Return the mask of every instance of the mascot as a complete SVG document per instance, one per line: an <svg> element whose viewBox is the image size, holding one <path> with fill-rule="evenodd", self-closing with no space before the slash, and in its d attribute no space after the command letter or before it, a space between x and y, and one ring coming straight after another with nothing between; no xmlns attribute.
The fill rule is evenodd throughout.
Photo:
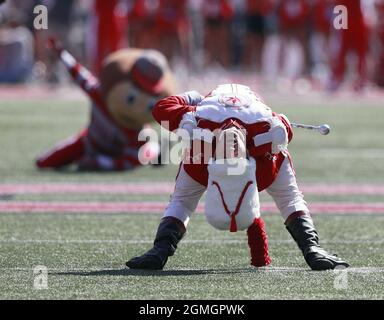
<svg viewBox="0 0 384 320"><path fill-rule="evenodd" d="M138 135L153 119L151 112L157 100L174 94L174 80L165 57L157 50L125 49L114 52L105 58L100 75L100 79L95 78L85 67L78 63L72 55L58 44L54 39L50 39L49 45L57 54L68 70L74 80L91 99L91 112L89 125L79 133L59 143L52 149L39 156L36 162L37 167L41 169L50 168L61 168L74 164L79 170L94 171L128 170L149 162L154 163L160 154L159 144L153 141L139 141Z"/></svg>
<svg viewBox="0 0 384 320"><path fill-rule="evenodd" d="M252 266L261 267L269 265L271 260L268 254L268 245L264 222L260 214L259 192L265 189L273 198L285 221L286 228L298 245L309 267L314 270L326 270L338 267L348 267L348 263L323 249L319 243L319 238L306 203L296 181L288 146L293 136L291 124L285 116L273 112L250 87L237 84L222 84L205 96L193 91L159 100L153 111L154 118L159 122L169 120L169 129L176 132L187 131L193 142L194 137L202 136L204 142L212 147L201 150L193 150L198 144L192 143L177 175L174 192L158 227L153 247L142 255L131 259L125 264L131 269L163 269L169 257L175 253L178 244L184 236L190 217L195 210L201 197L206 192L205 214L208 222L217 229L233 232L246 230ZM208 161L204 161L206 152L210 152ZM206 130L205 136L199 134L200 130Z"/></svg>

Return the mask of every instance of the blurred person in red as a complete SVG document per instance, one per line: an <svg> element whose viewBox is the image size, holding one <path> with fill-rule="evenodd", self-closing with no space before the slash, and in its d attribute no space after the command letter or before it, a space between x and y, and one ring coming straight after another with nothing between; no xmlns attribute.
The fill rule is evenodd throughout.
<svg viewBox="0 0 384 320"><path fill-rule="evenodd" d="M261 60L263 48L266 36L267 29L267 25L266 17L273 12L274 7L276 4L276 0L246 0L246 40L244 54L244 64L247 68L251 67L255 64L258 71L261 67Z"/></svg>
<svg viewBox="0 0 384 320"><path fill-rule="evenodd" d="M168 59L172 61L174 57L180 56L186 58L187 58L189 38L188 35L190 28L189 21L186 10L187 10L187 4L188 0L159 0L159 5L156 13L154 35L159 41L159 45L158 50L162 52Z"/></svg>
<svg viewBox="0 0 384 320"><path fill-rule="evenodd" d="M313 24L316 31L327 36L329 35L331 26L332 25L333 9L334 8L333 1L335 0L313 0L312 6L313 18Z"/></svg>
<svg viewBox="0 0 384 320"><path fill-rule="evenodd" d="M330 91L334 91L338 89L344 79L346 68L346 63L347 55L352 52L356 55L357 59L356 67L357 78L354 83L354 90L359 91L363 89L367 81L367 62L369 31L361 6L362 4L360 0L339 0L334 1L334 5L341 5L346 7L348 15L347 17L348 21L347 29L336 29L334 25L332 28L331 51L331 60L332 76L328 88Z"/></svg>
<svg viewBox="0 0 384 320"><path fill-rule="evenodd" d="M95 0L92 14L90 16L90 28L88 36L90 40L88 44L89 48L88 48L92 69L98 76L101 71L103 61L106 56L122 47L123 43L122 44L125 27L124 23L126 20L123 13L119 9L120 0Z"/></svg>
<svg viewBox="0 0 384 320"><path fill-rule="evenodd" d="M206 65L210 66L213 63L217 63L225 67L229 66L230 54L230 26L232 19L234 16L234 11L229 0L207 0L202 2L202 8L201 8L205 23L204 32L205 34L204 45L206 52Z"/></svg>
<svg viewBox="0 0 384 320"><path fill-rule="evenodd" d="M379 86L384 87L384 0L376 0L375 4L376 16L377 17L375 29L375 34L377 41L377 47L378 47L375 65L375 69L374 80Z"/></svg>
<svg viewBox="0 0 384 320"><path fill-rule="evenodd" d="M333 4L333 0L314 0L312 4L312 9L311 11L313 31L310 38L310 50L312 66L312 79L320 81L322 85L325 84L329 77L329 42L333 17L334 17L333 12L334 5Z"/></svg>
<svg viewBox="0 0 384 320"><path fill-rule="evenodd" d="M287 57L286 50L293 40L298 42L303 52L303 62L304 72L309 71L309 57L308 34L308 29L310 17L310 6L307 0L280 0L277 6L277 12L279 23L279 27L282 37L282 48L281 53Z"/></svg>
<svg viewBox="0 0 384 320"><path fill-rule="evenodd" d="M155 27L156 13L159 9L159 0L129 0L128 19L128 38L129 46L132 47L147 49L150 48L159 48L159 42L154 33L155 31Z"/></svg>

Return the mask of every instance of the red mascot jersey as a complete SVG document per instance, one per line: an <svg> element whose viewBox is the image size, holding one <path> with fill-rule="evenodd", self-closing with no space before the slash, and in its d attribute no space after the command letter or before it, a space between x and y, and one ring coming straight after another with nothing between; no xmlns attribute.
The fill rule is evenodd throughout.
<svg viewBox="0 0 384 320"><path fill-rule="evenodd" d="M256 160L257 168L256 176L259 190L260 192L272 184L278 173L282 163L286 157L290 157L287 151L283 153L281 152L275 155L271 155L271 143L256 147L253 142L253 137L259 134L267 132L270 128L267 118L274 117L282 121L286 128L288 133L288 142L293 138L293 132L291 127L287 120L269 109L266 105L259 100L256 104L255 108L260 107L265 110L265 121L260 121L263 117L256 121L251 120L256 116L252 109L242 113L235 110L228 113L228 109L222 108L223 113L220 113L220 107L214 112L207 110L200 104L197 106L188 105L185 99L181 96L172 96L161 100L156 104L153 110L153 115L156 121L161 124L164 121L169 122L169 130L173 131L178 128L184 114L188 112L194 112L199 128L213 130L221 128L232 121L240 124L247 131L247 147L249 154ZM207 186L208 178L207 164L201 163L197 164L193 163L183 163L184 169L193 179L201 184ZM203 101L211 97L209 94ZM200 159L204 159L203 152ZM262 114L258 112L257 116Z"/></svg>

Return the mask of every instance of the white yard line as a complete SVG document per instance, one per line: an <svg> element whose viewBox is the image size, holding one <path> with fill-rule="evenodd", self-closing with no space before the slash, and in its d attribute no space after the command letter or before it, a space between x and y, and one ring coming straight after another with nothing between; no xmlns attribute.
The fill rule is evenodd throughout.
<svg viewBox="0 0 384 320"><path fill-rule="evenodd" d="M313 152L316 157L327 158L344 158L352 156L357 158L376 159L380 159L384 158L384 148L319 148L313 151Z"/></svg>
<svg viewBox="0 0 384 320"><path fill-rule="evenodd" d="M118 271L126 268L122 263L121 267L116 268L104 266L89 266L70 268L51 268L47 266L49 273L61 273L82 272L86 273L102 271ZM252 267L246 268L242 268L238 269L234 268L231 270L234 272L238 271L240 273L245 271L248 272L254 271L255 272L260 272L289 273L301 271L307 272L311 272L310 268L302 267L279 267L267 266L269 267L256 268ZM348 273L364 273L362 274L371 273L384 273L384 267L351 267L349 268L336 270L332 270L324 271L328 273L344 271ZM168 271L180 272L197 271L205 272L218 273L228 271L225 269L222 270L218 269L214 270L186 268L181 269L168 269L164 270L164 274ZM17 267L13 268L0 268L0 271L15 271L32 272L34 267L29 268ZM321 272L317 271L313 271L313 274L322 274ZM127 267L127 271L129 270Z"/></svg>
<svg viewBox="0 0 384 320"><path fill-rule="evenodd" d="M339 272L343 271L350 273L383 273L384 271L384 267L351 267L344 269L332 270L326 271L329 272L335 272L339 273ZM306 271L311 271L307 268L291 267L276 267L271 266L267 267L259 268L258 270L265 272L287 272Z"/></svg>
<svg viewBox="0 0 384 320"><path fill-rule="evenodd" d="M59 213L82 213L103 214L108 213L112 214L119 213L126 213L159 214L163 212L167 205L167 202L157 201L140 201L130 202L116 201L114 202L84 201L0 201L0 213ZM319 213L322 214L328 213L337 214L364 214L368 213L377 214L384 214L384 202L370 202L366 203L356 202L342 202L334 201L332 202L310 202L309 207L310 211L315 214ZM276 205L272 202L262 202L260 211L276 213L278 212ZM200 203L195 211L199 213L204 212L204 204Z"/></svg>

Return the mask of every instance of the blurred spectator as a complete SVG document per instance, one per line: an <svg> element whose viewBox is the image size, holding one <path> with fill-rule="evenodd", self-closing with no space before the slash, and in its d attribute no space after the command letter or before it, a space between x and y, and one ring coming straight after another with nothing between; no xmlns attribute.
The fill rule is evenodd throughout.
<svg viewBox="0 0 384 320"><path fill-rule="evenodd" d="M33 39L33 35L24 25L26 22L26 16L23 12L8 4L4 4L0 9L0 82L5 83L14 83L23 82L27 80L31 73L34 61Z"/></svg>
<svg viewBox="0 0 384 320"><path fill-rule="evenodd" d="M201 71L204 67L204 19L201 13L201 8L203 0L188 0L188 15L190 22L190 31L189 54L188 64L191 68L191 71Z"/></svg>
<svg viewBox="0 0 384 320"><path fill-rule="evenodd" d="M126 19L124 9L120 4L120 0L95 0L92 13L89 20L90 24L90 29L95 32L90 32L89 37L90 41L88 41L89 51L89 58L92 71L98 76L102 67L102 62L107 55L123 47L123 35L124 35Z"/></svg>
<svg viewBox="0 0 384 320"><path fill-rule="evenodd" d="M138 0L134 1L129 1L129 8L128 21L129 25L128 34L130 47L145 48L153 48L160 51L171 61L178 57L188 58L189 35L190 27L189 19L187 11L188 0Z"/></svg>
<svg viewBox="0 0 384 320"><path fill-rule="evenodd" d="M376 12L376 19L375 37L376 49L376 59L374 67L374 80L379 86L384 87L384 0L376 0L375 6Z"/></svg>
<svg viewBox="0 0 384 320"><path fill-rule="evenodd" d="M187 4L188 0L159 0L159 7L156 15L155 28L155 37L160 40L158 49L171 61L176 57L184 57L186 60L188 55L189 32L190 28L189 21L187 14Z"/></svg>
<svg viewBox="0 0 384 320"><path fill-rule="evenodd" d="M8 0L5 7L12 7L13 14L7 14L0 27L0 56L1 81L25 81L29 79L53 82L61 82L68 79L66 73L46 49L47 37L56 37L84 64L97 73L104 56L124 46L158 50L167 56L173 66L180 66L179 73L187 78L190 73L222 66L226 70L242 69L241 75L248 74L265 83L282 88L294 86L304 75L307 86L337 90L346 78L354 72L354 90L361 90L369 79L384 87L384 0ZM41 3L48 8L49 30L34 30L33 25L34 15L33 7ZM348 9L349 29L337 30L332 26L336 15L333 11L336 5L345 5ZM350 61L355 68L346 68ZM351 60L351 54L357 59Z"/></svg>
<svg viewBox="0 0 384 320"><path fill-rule="evenodd" d="M365 85L367 80L367 57L368 49L369 31L363 13L360 0L337 0L337 5L344 5L348 11L348 29L338 29L332 28L332 42L331 59L332 77L328 89L332 91L336 90L341 84L344 79L346 68L346 59L348 53L354 53L357 58L356 69L357 77L354 84L354 89L358 91L362 89Z"/></svg>
<svg viewBox="0 0 384 320"><path fill-rule="evenodd" d="M35 53L36 59L43 68L40 77L44 77L47 81L55 83L60 81L60 70L57 65L56 60L46 48L47 39L51 37L60 39L67 48L70 48L69 30L72 10L74 4L74 0L68 0L64 1L56 0L41 0L43 1L34 0L33 6L42 4L46 6L48 10L48 30L35 30L33 27L33 20L35 16L31 15L31 27L34 32L35 40ZM33 7L30 10L30 14L33 12Z"/></svg>
<svg viewBox="0 0 384 320"><path fill-rule="evenodd" d="M246 15L245 19L246 25L246 38L244 54L244 66L247 68L253 67L255 65L258 71L261 69L261 60L264 43L267 33L267 16L271 14L274 8L275 2L274 0L247 0L246 5Z"/></svg>
<svg viewBox="0 0 384 320"><path fill-rule="evenodd" d="M230 24L234 14L234 12L228 0L205 0L202 4L202 14L205 19L205 25L204 29L205 37L204 44L206 52L206 62L207 66L217 63L225 67L229 67L230 47Z"/></svg>
<svg viewBox="0 0 384 320"><path fill-rule="evenodd" d="M147 49L150 48L158 48L158 39L154 36L156 13L159 8L159 0L129 0L128 17L128 25L129 23L128 32L129 46L132 47Z"/></svg>
<svg viewBox="0 0 384 320"><path fill-rule="evenodd" d="M280 0L277 6L277 11L279 22L279 28L282 38L281 59L284 58L283 60L285 69L284 74L291 78L295 78L301 76L300 67L304 73L309 73L309 46L308 46L310 15L310 6L307 0ZM292 47L296 49L296 52L300 52L301 59L296 59L302 65L291 64L295 67L289 68L290 64L288 64L288 58L292 57L289 53L288 49L292 49Z"/></svg>
<svg viewBox="0 0 384 320"><path fill-rule="evenodd" d="M312 71L311 75L313 80L317 80L324 84L329 79L329 42L333 16L333 0L314 0L312 8L312 33L310 39L310 52L312 67Z"/></svg>

